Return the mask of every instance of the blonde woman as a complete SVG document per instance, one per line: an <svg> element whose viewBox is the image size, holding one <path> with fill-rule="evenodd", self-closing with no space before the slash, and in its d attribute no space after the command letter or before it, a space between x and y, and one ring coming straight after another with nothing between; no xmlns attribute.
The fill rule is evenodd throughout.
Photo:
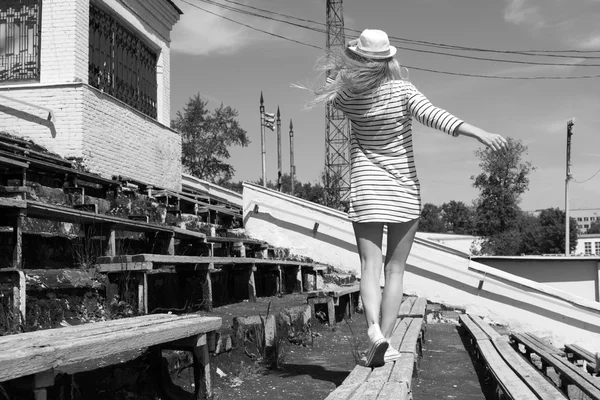
<svg viewBox="0 0 600 400"><path fill-rule="evenodd" d="M351 183L349 217L352 221L361 263L361 292L368 328L369 348L366 358L366 366L380 366L399 357L397 350L388 347L403 295L403 277L407 258L413 242L420 215L420 186L414 163L412 141L412 119L453 136L467 136L475 139L497 151L504 149L508 142L501 136L487 132L464 122L447 112L434 106L412 84L401 77L401 67L395 58L396 48L390 45L387 34L383 31L367 29L341 53L329 55L322 69L330 74L326 86L315 90L315 97L308 106L330 101L351 120ZM379 284L382 265L382 242L384 225L387 225L387 252L384 263L385 286L382 292Z"/></svg>

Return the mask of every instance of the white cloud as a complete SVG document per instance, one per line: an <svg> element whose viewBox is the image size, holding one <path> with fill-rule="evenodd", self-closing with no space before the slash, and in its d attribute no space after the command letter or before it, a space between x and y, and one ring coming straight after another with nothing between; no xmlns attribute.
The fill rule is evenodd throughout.
<svg viewBox="0 0 600 400"><path fill-rule="evenodd" d="M226 55L235 53L241 49L255 43L274 39L264 33L255 31L199 9L181 1L176 1L177 5L181 8L184 14L173 30L171 37L171 49L176 52L197 55L222 54ZM275 23L271 21L257 23L256 19L247 22L242 15L211 6L198 1L198 6L217 14L258 28L268 32L273 32Z"/></svg>
<svg viewBox="0 0 600 400"><path fill-rule="evenodd" d="M506 21L518 25L524 25L534 29L539 29L545 25L545 20L540 10L537 6L532 5L530 1L526 0L509 0L508 4L506 8L504 17Z"/></svg>
<svg viewBox="0 0 600 400"><path fill-rule="evenodd" d="M600 17L599 0L508 0L504 12L504 18L506 22L529 29L535 37L553 40L556 44L553 49L566 47L583 50L596 50L600 48L600 31L597 22Z"/></svg>

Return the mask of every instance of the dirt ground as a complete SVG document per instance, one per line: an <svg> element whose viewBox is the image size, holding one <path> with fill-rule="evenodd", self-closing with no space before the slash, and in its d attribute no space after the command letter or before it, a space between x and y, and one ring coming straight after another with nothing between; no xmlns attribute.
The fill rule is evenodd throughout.
<svg viewBox="0 0 600 400"><path fill-rule="evenodd" d="M334 330L319 322L313 324L312 329L313 338L312 344L308 343L297 345L288 342L283 345L283 356L280 364L277 368L266 370L249 361L245 355L235 352L216 357L214 365L225 374L221 378L217 372L215 379L215 399L221 400L256 399L323 399L343 381L355 365L354 350L366 348L366 323L362 315L357 314L352 321L338 323Z"/></svg>

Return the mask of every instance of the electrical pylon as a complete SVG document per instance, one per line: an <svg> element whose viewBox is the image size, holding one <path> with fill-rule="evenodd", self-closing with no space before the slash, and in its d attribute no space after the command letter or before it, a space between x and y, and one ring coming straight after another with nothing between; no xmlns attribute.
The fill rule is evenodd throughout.
<svg viewBox="0 0 600 400"><path fill-rule="evenodd" d="M350 166L349 159L350 127L349 122L342 113L329 102L326 106L326 117L325 140L326 149L325 160L325 185L327 192L327 204L331 206L338 205L340 200L347 200L350 187ZM345 40L343 10L342 0L327 0L327 8L326 19L327 31L326 46L328 52L345 49Z"/></svg>

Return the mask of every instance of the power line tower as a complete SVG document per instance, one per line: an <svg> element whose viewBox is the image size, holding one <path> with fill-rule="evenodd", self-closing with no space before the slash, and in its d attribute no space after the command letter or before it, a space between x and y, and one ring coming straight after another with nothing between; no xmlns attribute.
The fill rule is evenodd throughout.
<svg viewBox="0 0 600 400"><path fill-rule="evenodd" d="M348 199L350 184L350 173L349 152L350 124L341 111L338 110L329 102L326 106L326 117L325 140L326 144L325 167L325 185L327 192L327 204L331 206L339 205L339 201ZM327 0L327 9L326 18L327 32L326 45L328 53L335 50L343 50L345 46L345 40L343 10L342 0Z"/></svg>

